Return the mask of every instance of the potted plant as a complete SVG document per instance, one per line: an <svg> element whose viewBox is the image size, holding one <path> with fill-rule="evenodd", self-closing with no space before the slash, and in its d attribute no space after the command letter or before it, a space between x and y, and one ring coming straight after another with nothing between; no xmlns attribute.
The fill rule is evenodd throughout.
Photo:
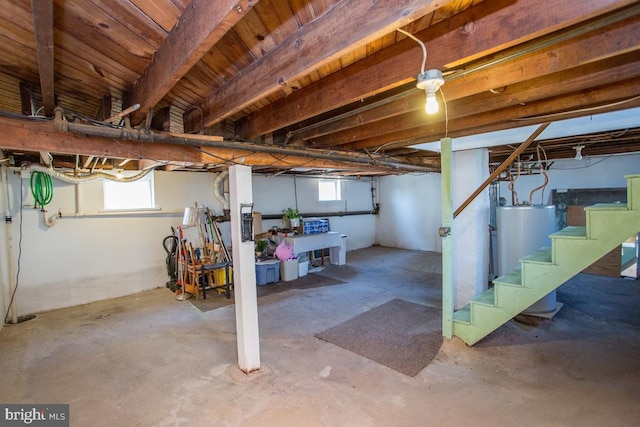
<svg viewBox="0 0 640 427"><path fill-rule="evenodd" d="M300 223L300 215L298 209L290 208L286 208L288 209L283 210L283 221L285 224L289 224L289 228L293 229L294 228L298 227Z"/></svg>
<svg viewBox="0 0 640 427"><path fill-rule="evenodd" d="M267 240L261 239L262 240L257 240L255 243L255 253L257 257L263 256L265 251L267 248L268 244Z"/></svg>

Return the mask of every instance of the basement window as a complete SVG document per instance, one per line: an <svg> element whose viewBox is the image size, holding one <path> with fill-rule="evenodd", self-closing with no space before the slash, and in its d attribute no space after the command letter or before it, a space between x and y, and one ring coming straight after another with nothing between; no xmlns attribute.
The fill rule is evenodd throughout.
<svg viewBox="0 0 640 427"><path fill-rule="evenodd" d="M103 181L104 205L104 209L110 211L117 211L142 210L155 209L155 202L153 172L141 179L131 182L119 182L107 180Z"/></svg>
<svg viewBox="0 0 640 427"><path fill-rule="evenodd" d="M318 187L319 201L337 201L341 200L341 189L340 180L334 179L324 179L318 181Z"/></svg>

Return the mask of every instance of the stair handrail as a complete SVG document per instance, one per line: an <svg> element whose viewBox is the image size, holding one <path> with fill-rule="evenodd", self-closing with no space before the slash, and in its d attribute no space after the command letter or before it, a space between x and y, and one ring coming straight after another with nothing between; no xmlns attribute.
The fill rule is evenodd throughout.
<svg viewBox="0 0 640 427"><path fill-rule="evenodd" d="M454 219L493 181L536 139L550 124L552 122L547 122L542 124L532 133L530 137L517 148L494 172L455 210L453 216Z"/></svg>

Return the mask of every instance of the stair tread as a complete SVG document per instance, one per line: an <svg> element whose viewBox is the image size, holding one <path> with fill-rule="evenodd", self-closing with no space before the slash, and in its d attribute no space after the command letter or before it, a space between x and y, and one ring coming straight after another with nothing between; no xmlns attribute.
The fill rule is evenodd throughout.
<svg viewBox="0 0 640 427"><path fill-rule="evenodd" d="M501 276L493 280L494 285L497 284L509 286L515 286L522 287L522 279L521 270L517 269L507 274Z"/></svg>
<svg viewBox="0 0 640 427"><path fill-rule="evenodd" d="M462 323L470 325L471 323L471 313L470 304L467 304L467 305L453 313L453 319L455 322Z"/></svg>
<svg viewBox="0 0 640 427"><path fill-rule="evenodd" d="M620 210L624 211L628 210L627 204L625 203L599 203L591 206L585 207L585 211L592 210Z"/></svg>
<svg viewBox="0 0 640 427"><path fill-rule="evenodd" d="M493 287L486 290L482 293L475 296L470 299L470 303L471 302L475 304L479 304L489 306L495 306L495 290Z"/></svg>
<svg viewBox="0 0 640 427"><path fill-rule="evenodd" d="M586 239L586 226L568 226L563 229L550 235L551 238L582 239Z"/></svg>
<svg viewBox="0 0 640 427"><path fill-rule="evenodd" d="M539 249L535 252L527 255L520 260L521 262L537 264L550 264L552 261L552 249L549 247L544 247Z"/></svg>

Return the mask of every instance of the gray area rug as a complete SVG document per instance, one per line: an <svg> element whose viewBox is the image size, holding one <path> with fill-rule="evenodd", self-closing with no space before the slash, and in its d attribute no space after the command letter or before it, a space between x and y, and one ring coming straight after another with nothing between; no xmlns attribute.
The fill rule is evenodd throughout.
<svg viewBox="0 0 640 427"><path fill-rule="evenodd" d="M258 298L294 289L309 289L327 286L341 285L347 282L311 273L299 278L291 281L281 281L261 286L257 286L257 294ZM213 310L234 304L233 292L229 299L213 290L208 290L206 299L201 299L190 298L188 301L202 312Z"/></svg>
<svg viewBox="0 0 640 427"><path fill-rule="evenodd" d="M315 335L319 339L332 343L411 377L417 375L433 358L439 350L442 343L441 309L413 303L400 299L394 299Z"/></svg>

